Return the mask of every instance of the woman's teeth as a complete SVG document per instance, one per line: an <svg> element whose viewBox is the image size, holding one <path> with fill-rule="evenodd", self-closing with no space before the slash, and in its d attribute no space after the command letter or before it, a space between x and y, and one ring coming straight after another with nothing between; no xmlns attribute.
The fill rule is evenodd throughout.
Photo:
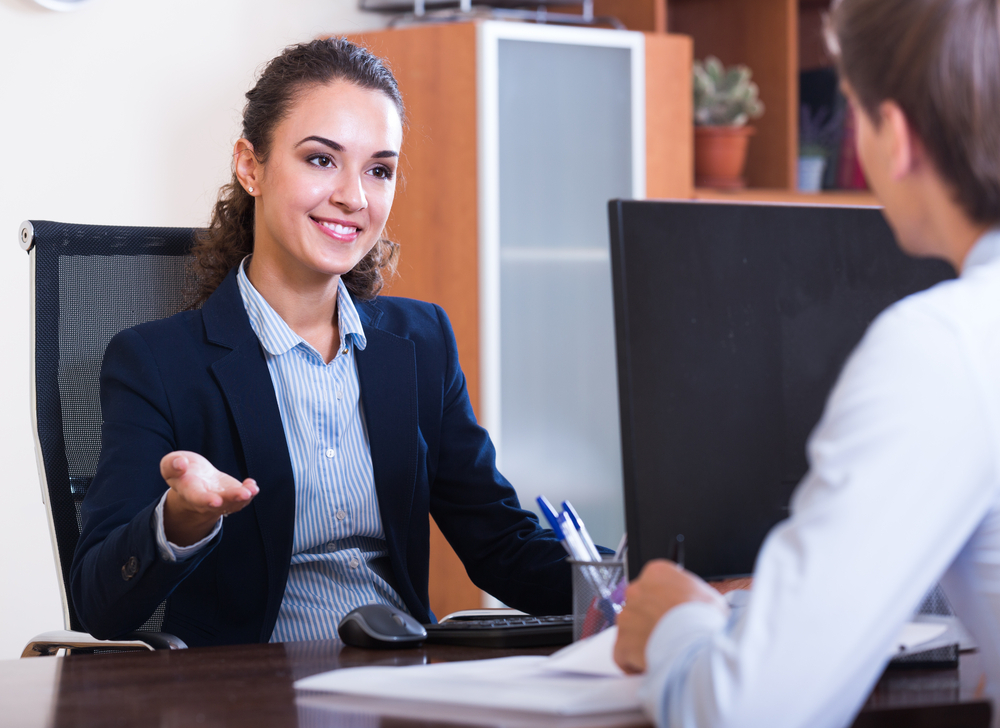
<svg viewBox="0 0 1000 728"><path fill-rule="evenodd" d="M320 222L321 225L341 235L348 235L357 232L357 228L344 226L336 223Z"/></svg>

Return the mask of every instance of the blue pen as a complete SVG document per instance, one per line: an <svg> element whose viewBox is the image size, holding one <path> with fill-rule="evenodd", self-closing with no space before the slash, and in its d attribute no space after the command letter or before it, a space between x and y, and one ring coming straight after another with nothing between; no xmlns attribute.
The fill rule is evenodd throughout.
<svg viewBox="0 0 1000 728"><path fill-rule="evenodd" d="M563 501L562 505L564 512L572 523L588 553L590 560L598 562L602 560L600 553L588 532L583 521L579 516L572 505L569 501Z"/></svg>
<svg viewBox="0 0 1000 728"><path fill-rule="evenodd" d="M537 501L543 514L551 525L554 532L571 558L580 561L590 561L591 558L583 542L565 513L557 515L550 502L543 496L538 496Z"/></svg>
<svg viewBox="0 0 1000 728"><path fill-rule="evenodd" d="M565 535L561 526L557 515L548 500L543 495L539 495L536 500L543 515L549 523L556 536L571 557L576 558L572 550L566 540Z"/></svg>

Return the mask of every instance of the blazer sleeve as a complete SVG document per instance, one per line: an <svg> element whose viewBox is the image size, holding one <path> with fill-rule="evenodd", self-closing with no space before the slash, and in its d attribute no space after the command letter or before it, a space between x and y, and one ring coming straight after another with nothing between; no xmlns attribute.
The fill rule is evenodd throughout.
<svg viewBox="0 0 1000 728"><path fill-rule="evenodd" d="M541 528L535 515L521 508L514 489L495 467L496 452L488 434L476 421L469 398L464 375L459 365L455 337L445 311L435 306L444 341L447 359L444 374L440 446L436 475L431 486L430 509L435 521L462 561L472 581L481 588L511 606L533 614L564 614L572 611L571 575L564 550L551 530Z"/></svg>
<svg viewBox="0 0 1000 728"><path fill-rule="evenodd" d="M165 561L158 552L152 518L156 505L167 487L158 470L161 458L176 447L169 402L154 355L140 333L131 328L115 336L107 347L101 372L100 397L103 417L101 454L95 475L81 507L82 528L71 570L71 596L81 624L97 638L112 639L139 628L187 575L194 570L221 540L221 532L195 556L182 562Z"/></svg>

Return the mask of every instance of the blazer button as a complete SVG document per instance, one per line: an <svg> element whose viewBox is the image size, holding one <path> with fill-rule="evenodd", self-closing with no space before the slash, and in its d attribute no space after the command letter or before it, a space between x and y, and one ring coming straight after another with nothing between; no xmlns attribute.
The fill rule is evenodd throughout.
<svg viewBox="0 0 1000 728"><path fill-rule="evenodd" d="M122 567L122 578L127 581L131 580L137 573L139 569L139 561L135 556L131 556Z"/></svg>

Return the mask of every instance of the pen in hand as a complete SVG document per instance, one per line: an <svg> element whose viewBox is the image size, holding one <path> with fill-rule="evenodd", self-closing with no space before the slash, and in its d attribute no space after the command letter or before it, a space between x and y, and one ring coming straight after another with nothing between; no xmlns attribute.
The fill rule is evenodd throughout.
<svg viewBox="0 0 1000 728"><path fill-rule="evenodd" d="M674 541L673 548L673 556L672 560L681 568L683 569L685 556L684 547L684 534L677 534Z"/></svg>

